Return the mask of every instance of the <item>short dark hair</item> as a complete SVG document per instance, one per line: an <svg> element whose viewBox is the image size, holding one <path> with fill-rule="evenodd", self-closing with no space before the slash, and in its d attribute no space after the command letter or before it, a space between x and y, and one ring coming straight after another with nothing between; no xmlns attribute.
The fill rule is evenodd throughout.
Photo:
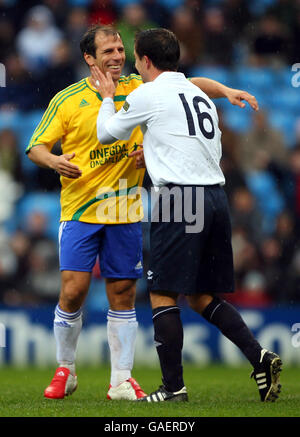
<svg viewBox="0 0 300 437"><path fill-rule="evenodd" d="M109 25L92 25L86 32L81 39L80 44L80 48L83 56L86 53L93 56L95 59L96 55L96 51L95 38L98 32L102 32L107 36L111 35L117 37L121 37L120 33L113 26Z"/></svg>
<svg viewBox="0 0 300 437"><path fill-rule="evenodd" d="M180 57L180 48L178 40L174 33L167 29L160 28L156 29L151 29L138 32L135 37L135 50L140 59L146 55L152 62L156 68L162 71L177 71Z"/></svg>

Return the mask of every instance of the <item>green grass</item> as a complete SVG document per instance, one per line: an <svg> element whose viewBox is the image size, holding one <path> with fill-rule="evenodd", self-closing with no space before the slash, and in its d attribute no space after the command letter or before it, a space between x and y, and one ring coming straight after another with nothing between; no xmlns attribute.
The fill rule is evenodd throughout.
<svg viewBox="0 0 300 437"><path fill-rule="evenodd" d="M37 369L33 368L21 369L6 367L0 369L0 417L7 417L300 417L300 387L299 368L285 368L281 374L282 392L278 401L274 403L261 403L254 380L249 378L250 367L234 368L218 365L198 368L194 366L186 365L184 369L185 383L188 389L189 403L170 403L148 404L123 401L106 401L106 395L109 378L109 367L89 368L77 368L79 382L77 391L71 396L63 400L48 400L43 397L43 391L50 381L55 369ZM145 391L150 392L157 388L160 383L160 370L151 368L136 368L133 374Z"/></svg>

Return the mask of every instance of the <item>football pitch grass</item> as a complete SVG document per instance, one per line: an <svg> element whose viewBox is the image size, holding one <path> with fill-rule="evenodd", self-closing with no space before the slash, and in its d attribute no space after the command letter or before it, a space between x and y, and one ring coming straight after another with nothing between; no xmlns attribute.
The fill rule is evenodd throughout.
<svg viewBox="0 0 300 437"><path fill-rule="evenodd" d="M0 367L0 417L177 417L300 417L300 369L295 367L284 367L281 376L282 391L279 399L274 403L261 403L255 381L249 377L251 370L250 366L234 368L215 364L208 367L198 367L187 364L184 368L184 374L190 402L182 403L167 402L155 403L141 403L125 401L110 401L106 399L109 377L109 366L77 368L78 382L78 389L73 395L62 400L48 400L43 397L43 391L52 379L55 369L20 368ZM156 389L161 382L159 368L134 368L133 374L147 394Z"/></svg>

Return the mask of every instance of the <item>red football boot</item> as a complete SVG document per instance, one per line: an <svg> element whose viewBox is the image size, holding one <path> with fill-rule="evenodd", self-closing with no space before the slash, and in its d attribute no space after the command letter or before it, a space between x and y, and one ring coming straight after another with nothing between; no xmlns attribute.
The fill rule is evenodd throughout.
<svg viewBox="0 0 300 437"><path fill-rule="evenodd" d="M70 395L76 390L77 386L77 376L72 375L69 369L64 367L58 367L52 380L49 386L45 389L44 394L45 397L51 399L62 399L66 396Z"/></svg>

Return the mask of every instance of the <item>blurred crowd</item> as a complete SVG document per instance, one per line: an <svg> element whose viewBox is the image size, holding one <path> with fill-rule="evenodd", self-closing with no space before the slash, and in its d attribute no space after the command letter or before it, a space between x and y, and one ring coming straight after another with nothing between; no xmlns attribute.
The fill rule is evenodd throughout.
<svg viewBox="0 0 300 437"><path fill-rule="evenodd" d="M300 0L52 0L36 1L0 0L0 62L6 67L5 86L0 88L0 303L7 305L37 305L57 302L60 285L57 239L59 215L59 178L53 172L34 166L25 155L24 151L35 127L52 97L60 90L88 75L88 71L82 59L79 47L80 38L88 27L94 23L113 24L120 30L126 51L126 62L124 74L134 72L133 41L136 30L157 27L167 27L174 31L180 40L181 52L180 70L188 76L206 75L233 87L246 89L257 96L261 110L255 114L249 109L233 108L224 98L216 102L219 112L223 149L222 166L226 179L225 189L229 198L233 228L232 236L237 292L227 299L238 305L258 307L300 304L300 92L293 80L293 65L300 61ZM101 272L97 263L94 270L93 295L88 303L92 306L105 305ZM138 281L138 304L147 301L146 280ZM148 227L145 222L145 271L149 253L147 238ZM60 145L56 144L54 153L61 153Z"/></svg>

